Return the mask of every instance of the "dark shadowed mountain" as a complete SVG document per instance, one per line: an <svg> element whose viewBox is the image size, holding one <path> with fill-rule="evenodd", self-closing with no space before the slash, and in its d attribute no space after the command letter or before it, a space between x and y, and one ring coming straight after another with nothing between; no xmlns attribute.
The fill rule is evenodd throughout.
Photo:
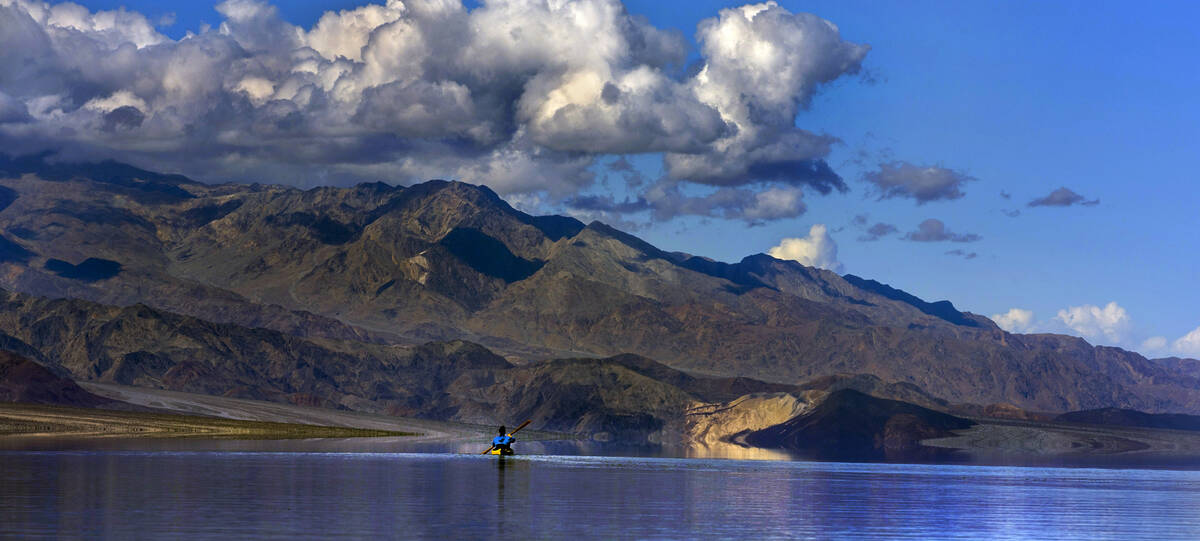
<svg viewBox="0 0 1200 541"><path fill-rule="evenodd" d="M601 223L585 224L567 217L534 217L513 209L487 187L434 180L403 189L380 183L303 190L273 185L206 185L110 163L91 166L39 166L34 158L0 163L3 208L0 215L0 288L45 298L73 298L228 325L249 332L273 332L277 343L300 339L313 353L386 366L395 361L389 347L461 340L479 343L517 364L556 358L613 356L630 352L693 374L750 378L786 386L842 374L868 374L898 392L905 384L924 392L929 403L1011 404L1028 410L1055 412L1121 406L1151 412L1200 411L1200 379L1117 348L1093 347L1081 339L1055 335L1016 335L1004 332L986 318L956 310L949 302L927 302L884 284L754 254L733 265L661 250ZM348 391L332 392L319 374L304 372L317 363L312 355L285 357L282 365L300 370L290 382L282 373L253 391L342 403ZM94 377L101 377L138 352L130 344ZM98 362L97 352L62 350L71 363ZM402 412L409 395L371 399ZM187 377L196 389L215 376L201 371ZM197 350L195 363L223 349ZM15 336L25 321L0 329Z"/></svg>
<svg viewBox="0 0 1200 541"><path fill-rule="evenodd" d="M54 373L33 361L7 351L0 350L0 402L11 402L88 407L94 407L112 403L113 401L93 394L83 389L72 380Z"/></svg>

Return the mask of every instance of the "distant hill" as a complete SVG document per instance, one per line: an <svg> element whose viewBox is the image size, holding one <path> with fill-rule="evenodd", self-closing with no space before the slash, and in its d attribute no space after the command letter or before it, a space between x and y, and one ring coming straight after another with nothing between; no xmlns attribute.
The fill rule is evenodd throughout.
<svg viewBox="0 0 1200 541"><path fill-rule="evenodd" d="M731 264L663 250L602 223L519 213L486 187L436 180L404 188L379 183L305 190L273 185L207 185L117 164L49 165L35 156L0 163L0 288L47 299L80 299L130 311L118 319L133 328L156 319L196 318L216 331L251 337L293 374L256 367L255 374L223 373L223 357L251 359L257 354L218 342L187 349L194 355L169 375L204 393L218 390L211 381L241 381L245 392L359 408L406 410L410 397L427 392L373 377L360 384L406 389L397 396L354 391L354 403L326 383L351 358L383 366L401 356L387 348L463 340L480 344L518 365L554 359L636 354L680 371L729 378L749 378L787 386L851 373L879 378L881 388L908 384L926 394L927 403L1009 404L1030 411L1062 412L1107 406L1153 412L1200 412L1200 378L1182 370L1117 348L1094 347L1074 336L1008 334L984 317L959 311L947 301L928 302L880 282L821 270L759 254ZM111 353L45 344L34 349L61 349L63 366L95 371L80 377L125 379L159 385L140 368L160 361L139 357L138 335L130 333L127 344ZM85 326L74 319L8 319L0 331L36 337ZM127 327L89 330L92 342ZM295 355L289 343L307 348L311 355Z"/></svg>

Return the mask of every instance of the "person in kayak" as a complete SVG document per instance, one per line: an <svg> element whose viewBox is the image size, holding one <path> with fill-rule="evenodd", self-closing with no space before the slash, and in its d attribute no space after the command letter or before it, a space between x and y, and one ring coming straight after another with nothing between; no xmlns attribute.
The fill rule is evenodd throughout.
<svg viewBox="0 0 1200 541"><path fill-rule="evenodd" d="M499 450L500 454L508 455L515 453L511 448L511 444L516 441L514 437L506 432L506 427L502 425L498 429L499 434L492 440L492 447L489 451Z"/></svg>

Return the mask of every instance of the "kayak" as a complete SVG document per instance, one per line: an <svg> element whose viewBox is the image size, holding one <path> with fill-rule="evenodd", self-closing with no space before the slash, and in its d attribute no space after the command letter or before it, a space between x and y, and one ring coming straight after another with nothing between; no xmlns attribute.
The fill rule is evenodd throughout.
<svg viewBox="0 0 1200 541"><path fill-rule="evenodd" d="M479 454L488 454L502 456L508 456L516 454L512 450L506 446L501 448L496 448L495 442L500 438L498 437L493 440L493 446ZM515 429L505 434L509 437L508 442L516 441L510 437L515 434L530 424L532 420L526 420ZM503 433L504 427L500 426L502 435Z"/></svg>

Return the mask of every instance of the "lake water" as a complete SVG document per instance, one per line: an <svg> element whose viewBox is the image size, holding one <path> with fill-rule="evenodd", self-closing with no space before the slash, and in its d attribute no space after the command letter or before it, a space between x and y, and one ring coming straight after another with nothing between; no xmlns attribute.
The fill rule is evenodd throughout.
<svg viewBox="0 0 1200 541"><path fill-rule="evenodd" d="M219 450L95 450L37 451L0 449L0 538L223 539L565 539L674 539L865 538L916 539L1200 539L1200 471L877 464L642 457L525 455L507 458L451 453L323 452L272 452Z"/></svg>

